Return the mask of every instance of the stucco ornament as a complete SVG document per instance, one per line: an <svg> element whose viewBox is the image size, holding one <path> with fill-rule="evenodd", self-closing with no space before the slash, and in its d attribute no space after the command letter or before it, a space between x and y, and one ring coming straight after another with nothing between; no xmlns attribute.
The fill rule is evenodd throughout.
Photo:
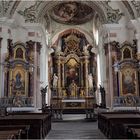
<svg viewBox="0 0 140 140"><path fill-rule="evenodd" d="M19 10L18 13L19 14L23 16L25 20L25 22L28 22L33 23L37 22L36 18L37 20L37 14L38 10L37 10L39 6L41 3L40 1L36 1L38 2L34 2L36 3L28 8L24 8L26 9L23 11Z"/></svg>
<svg viewBox="0 0 140 140"><path fill-rule="evenodd" d="M106 6L105 6L107 13L107 23L118 23L119 21L122 17L123 15L124 17L124 13L120 12L120 10L118 9L113 9L109 4L109 2L106 2Z"/></svg>

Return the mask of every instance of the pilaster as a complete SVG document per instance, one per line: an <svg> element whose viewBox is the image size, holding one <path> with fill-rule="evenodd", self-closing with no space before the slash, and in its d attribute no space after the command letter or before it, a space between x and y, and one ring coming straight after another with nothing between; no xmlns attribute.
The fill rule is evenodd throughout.
<svg viewBox="0 0 140 140"><path fill-rule="evenodd" d="M104 36L103 41L103 45L105 50L106 66L106 73L101 70L101 74L102 73L106 74L107 79L103 79L101 80L106 81L106 84L102 86L107 86L105 87L106 91L106 101L108 108L109 106L112 111L113 105L114 88L113 85L113 78L112 71L113 73L112 64L112 51L114 46L113 44L114 42L118 42L118 40L120 40L118 33L118 31L121 31L124 26L121 24L104 24L102 29L104 34L102 35ZM101 61L103 61L104 63L103 57ZM102 82L103 84L105 83L103 82ZM103 74L102 75L103 77Z"/></svg>
<svg viewBox="0 0 140 140"><path fill-rule="evenodd" d="M1 44L2 38L0 38L0 89L2 89L2 68L1 55L2 55L1 50ZM0 91L0 98L2 95L2 91Z"/></svg>

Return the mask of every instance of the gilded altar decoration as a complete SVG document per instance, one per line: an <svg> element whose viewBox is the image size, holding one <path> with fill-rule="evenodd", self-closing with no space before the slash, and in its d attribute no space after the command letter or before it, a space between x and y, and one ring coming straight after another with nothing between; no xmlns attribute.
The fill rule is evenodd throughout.
<svg viewBox="0 0 140 140"><path fill-rule="evenodd" d="M73 82L69 85L70 93L71 91L70 96L71 96L75 98L77 95L77 91L78 89L76 84L74 80L71 81Z"/></svg>
<svg viewBox="0 0 140 140"><path fill-rule="evenodd" d="M114 99L113 104L114 107L119 106L131 106L140 105L139 94L139 79L138 64L138 60L136 56L137 52L137 45L136 40L133 40L133 44L127 41L126 41L121 44L118 44L120 43L114 41L110 43L111 47L112 60L113 72L113 95Z"/></svg>
<svg viewBox="0 0 140 140"><path fill-rule="evenodd" d="M78 52L76 51L80 52L79 47L80 40L76 35L72 34L70 35L66 38L65 39L65 45L68 47L66 47L64 52L67 53Z"/></svg>
<svg viewBox="0 0 140 140"><path fill-rule="evenodd" d="M15 58L19 58L23 59L23 50L20 48L19 47L16 51L15 56Z"/></svg>
<svg viewBox="0 0 140 140"><path fill-rule="evenodd" d="M60 37L60 35L58 41L59 45L57 46L56 44L54 49L55 51L52 55L52 66L50 69L51 73L52 72L51 76L53 80L52 79L51 85L52 89L51 90L52 93L51 102L54 108L59 108L57 107L64 108L91 108L93 107L93 103L95 103L95 97L94 99L96 88L96 69L95 64L96 62L94 56L91 51L91 46L87 40L84 34L83 34L76 30L73 29L68 31ZM60 54L56 53L59 49Z"/></svg>
<svg viewBox="0 0 140 140"><path fill-rule="evenodd" d="M8 54L5 60L6 64L7 63L9 64L5 66L5 78L4 83L5 81L4 93L7 98L9 98L9 100L14 100L12 101L11 101L13 106L21 107L26 105L25 104L25 102L29 104L25 106L31 105L32 104L31 102L33 94L32 88L33 72L30 65L32 64L32 61L30 60L31 54L32 49L27 46L23 43L20 42L12 43L12 40L9 39L8 42Z"/></svg>
<svg viewBox="0 0 140 140"><path fill-rule="evenodd" d="M139 91L138 90L138 78L137 63L138 61L136 59L136 46L132 44L128 43L130 42L125 41L120 48L121 58L120 57L120 62L118 62L119 66L118 64L118 72L120 73L118 73L120 81L120 90L121 96L125 96L130 95L137 96Z"/></svg>

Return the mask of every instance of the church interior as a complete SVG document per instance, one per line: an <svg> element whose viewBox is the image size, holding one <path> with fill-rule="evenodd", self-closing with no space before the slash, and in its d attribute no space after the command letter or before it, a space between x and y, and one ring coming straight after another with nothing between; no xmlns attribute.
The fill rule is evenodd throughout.
<svg viewBox="0 0 140 140"><path fill-rule="evenodd" d="M64 139L68 138L76 139L80 138L93 139L95 138L136 139L140 138L140 71L140 2L135 0L129 1L120 1L114 0L102 1L62 0L58 1L40 0L27 1L11 0L1 0L0 3L0 139ZM76 116L83 117L83 123L80 119L80 124L70 116ZM69 116L70 120L65 120L66 116ZM59 136L62 132L63 137ZM67 127L71 128L71 132ZM73 133L73 137L69 133Z"/></svg>

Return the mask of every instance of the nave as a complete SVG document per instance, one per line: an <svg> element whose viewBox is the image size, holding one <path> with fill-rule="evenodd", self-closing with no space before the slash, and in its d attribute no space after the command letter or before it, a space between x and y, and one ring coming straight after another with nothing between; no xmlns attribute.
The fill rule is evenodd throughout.
<svg viewBox="0 0 140 140"><path fill-rule="evenodd" d="M68 114L70 115L64 115L63 117L63 121L56 122L52 122L52 128L46 138L47 139L105 139L105 137L100 131L98 128L98 123L93 121L87 121L83 118L85 118L85 115L81 114L75 115Z"/></svg>

